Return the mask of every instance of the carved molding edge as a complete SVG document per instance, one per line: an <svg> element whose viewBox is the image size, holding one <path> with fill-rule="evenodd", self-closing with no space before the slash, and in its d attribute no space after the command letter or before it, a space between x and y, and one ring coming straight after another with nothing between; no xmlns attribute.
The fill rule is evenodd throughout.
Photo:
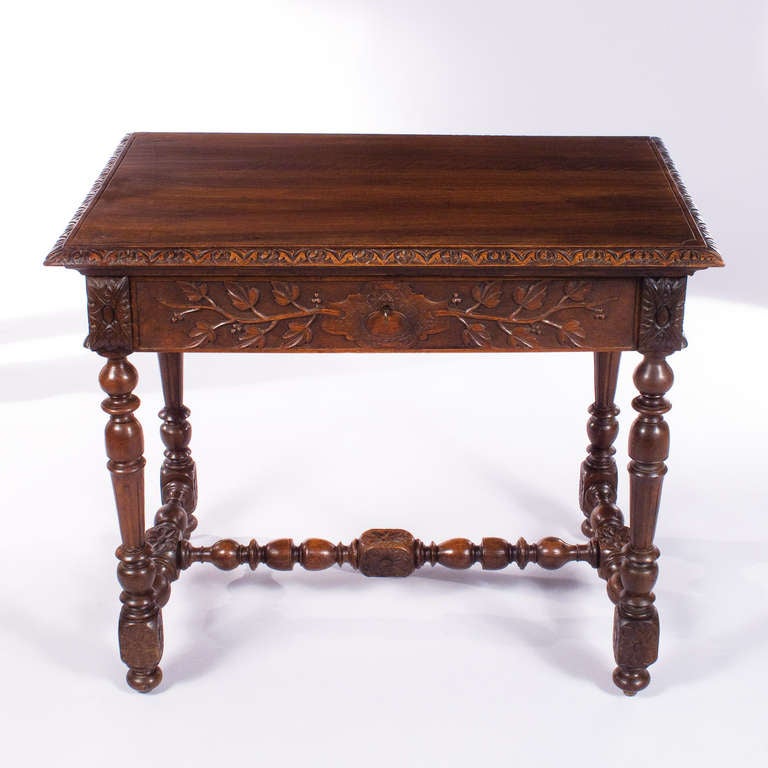
<svg viewBox="0 0 768 768"><path fill-rule="evenodd" d="M45 264L71 267L214 266L231 267L256 266L284 267L305 266L390 266L415 267L486 266L585 267L677 267L689 269L723 266L723 261L717 252L708 247L674 248L633 248L613 249L607 248L509 247L457 248L423 247L352 247L330 248L309 246L292 248L235 246L226 248L126 248L64 247L64 242L78 221L78 215L46 259ZM90 195L82 211L91 200Z"/></svg>
<svg viewBox="0 0 768 768"><path fill-rule="evenodd" d="M686 285L686 278L646 278L642 280L638 340L638 349L641 353L656 357L663 357L681 349L687 345L683 332L683 320Z"/></svg>
<svg viewBox="0 0 768 768"><path fill-rule="evenodd" d="M89 192L60 237L56 242L53 249L44 262L47 265L68 263L59 261L55 257L59 255L66 241L79 224L90 206L98 196L105 185L108 179L116 168L119 161L133 138L133 134L126 134L117 147L104 168L94 183Z"/></svg>
<svg viewBox="0 0 768 768"><path fill-rule="evenodd" d="M660 156L668 172L676 184L678 191L701 234L708 248L714 250L716 246L705 224L702 219L699 211L695 205L662 139L658 137L652 137L650 141Z"/></svg>
<svg viewBox="0 0 768 768"><path fill-rule="evenodd" d="M88 307L89 333L83 345L94 351L105 354L112 353L128 354L132 349L132 328L129 279L125 277L115 278L87 277L86 284Z"/></svg>

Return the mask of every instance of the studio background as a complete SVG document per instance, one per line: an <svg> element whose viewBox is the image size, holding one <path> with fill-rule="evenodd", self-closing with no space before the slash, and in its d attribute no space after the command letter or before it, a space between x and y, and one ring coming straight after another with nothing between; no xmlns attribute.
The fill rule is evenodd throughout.
<svg viewBox="0 0 768 768"><path fill-rule="evenodd" d="M0 650L5 661L0 736L13 765L42 765L54 759L89 765L211 764L215 760L306 765L459 765L535 760L542 765L617 760L626 765L739 762L759 766L767 753L761 702L768 622L764 465L761 445L768 423L763 399L767 261L761 249L766 218L768 11L766 2L424 2L331 0L235 3L129 3L19 3L4 14L2 152L4 268L0 306L0 411L4 525L0 543ZM177 583L166 611L165 683L145 698L128 690L117 652L116 517L104 458L97 356L81 348L86 331L84 280L76 273L41 268L43 259L126 131L195 131L658 135L663 138L727 265L689 280L686 327L690 348L673 357L672 446L657 538L662 556L656 593L662 624L660 659L651 669L651 688L629 701L610 683L612 607L595 575L576 565L555 573L422 571L404 582L364 579L346 572L190 571ZM188 356L186 385L201 485L197 540L320 536L348 541L370 526L404 527L423 538L561 535L575 541L581 518L576 495L592 380L590 355L208 356ZM160 383L152 356L136 354L147 458L148 518L158 505ZM635 354L624 355L617 401L622 409L617 461L624 467ZM548 409L520 407L527 394Z"/></svg>

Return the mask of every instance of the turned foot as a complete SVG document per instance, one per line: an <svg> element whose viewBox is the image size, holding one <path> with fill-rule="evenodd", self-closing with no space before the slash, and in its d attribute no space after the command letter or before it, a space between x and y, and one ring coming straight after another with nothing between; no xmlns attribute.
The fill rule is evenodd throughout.
<svg viewBox="0 0 768 768"><path fill-rule="evenodd" d="M626 669L618 666L614 671L613 676L613 680L616 686L620 688L625 695L630 697L634 696L640 691L647 687L650 681L650 675L647 669L643 668L631 669Z"/></svg>
<svg viewBox="0 0 768 768"><path fill-rule="evenodd" d="M162 672L160 667L156 667L152 670L148 671L129 669L126 675L126 679L130 687L139 692L144 693L149 692L158 686L162 680Z"/></svg>

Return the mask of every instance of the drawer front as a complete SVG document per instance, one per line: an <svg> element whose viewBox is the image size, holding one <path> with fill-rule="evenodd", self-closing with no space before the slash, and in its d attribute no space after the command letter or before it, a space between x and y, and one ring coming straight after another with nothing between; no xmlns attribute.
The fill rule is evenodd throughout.
<svg viewBox="0 0 768 768"><path fill-rule="evenodd" d="M586 349L622 350L634 348L637 283L634 279L505 279L493 280L408 278L396 279L300 279L280 281L246 279L190 281L136 278L133 283L135 349L178 351L403 351L414 350L539 351Z"/></svg>

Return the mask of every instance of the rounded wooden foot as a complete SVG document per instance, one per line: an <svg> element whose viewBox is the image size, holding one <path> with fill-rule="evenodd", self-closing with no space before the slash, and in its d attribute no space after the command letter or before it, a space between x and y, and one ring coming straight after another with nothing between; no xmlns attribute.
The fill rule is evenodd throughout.
<svg viewBox="0 0 768 768"><path fill-rule="evenodd" d="M146 693L152 690L158 686L162 680L162 672L160 667L156 667L153 671L147 672L140 670L129 669L126 676L126 680L131 688L142 693Z"/></svg>
<svg viewBox="0 0 768 768"><path fill-rule="evenodd" d="M623 692L626 696L634 696L638 692L646 688L650 681L650 675L647 669L642 668L636 669L625 669L621 667L616 667L613 674L613 681Z"/></svg>

